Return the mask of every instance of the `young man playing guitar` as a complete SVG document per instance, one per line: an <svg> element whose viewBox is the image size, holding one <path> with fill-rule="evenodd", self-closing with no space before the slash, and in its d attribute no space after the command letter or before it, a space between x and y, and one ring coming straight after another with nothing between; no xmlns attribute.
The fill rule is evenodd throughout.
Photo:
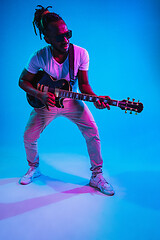
<svg viewBox="0 0 160 240"><path fill-rule="evenodd" d="M45 108L36 108L32 111L24 133L24 141L28 163L30 167L27 173L20 179L20 183L24 185L32 182L34 178L40 176L39 165L39 157L37 149L37 140L40 136L40 134L49 123L58 116L62 116L66 117L76 124L82 133L86 141L88 152L90 157L92 174L89 185L95 187L105 194L110 195L114 195L114 191L111 185L104 179L102 172L102 166L103 162L101 154L100 140L97 127L92 115L86 105L83 101L68 98L64 99L64 108L59 108L55 107L55 94L48 91L43 91L43 86L39 84L37 88L33 87L33 82L38 71L41 69L46 73L53 77L53 80L65 79L71 83L71 80L69 70L69 49L71 44L69 42L72 32L68 29L66 24L60 16L48 10L49 7L45 8L39 5L38 4L39 9L36 9L33 23L36 34L36 27L37 27L41 36L43 34L45 40L49 45L40 50L35 53L22 73L19 80L19 86L28 94L40 100L43 104ZM88 80L88 73L89 59L87 51L80 47L73 45L74 51L74 78L72 84L72 91L77 93L78 85L81 92L87 94L96 95L92 90ZM96 108L101 109L106 108L110 109L108 104L98 100L94 104Z"/></svg>

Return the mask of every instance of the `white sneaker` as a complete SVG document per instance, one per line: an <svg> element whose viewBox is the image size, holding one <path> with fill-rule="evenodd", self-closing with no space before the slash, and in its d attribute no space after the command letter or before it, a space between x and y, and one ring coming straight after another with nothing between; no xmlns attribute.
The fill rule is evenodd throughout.
<svg viewBox="0 0 160 240"><path fill-rule="evenodd" d="M19 183L23 185L26 185L32 182L34 178L39 177L41 175L40 171L38 167L30 167L26 174L19 180Z"/></svg>
<svg viewBox="0 0 160 240"><path fill-rule="evenodd" d="M115 194L115 193L112 186L110 186L112 185L108 183L103 176L102 173L97 174L94 178L94 176L91 177L89 184L91 186L97 188L103 193L107 195L110 195L111 196Z"/></svg>

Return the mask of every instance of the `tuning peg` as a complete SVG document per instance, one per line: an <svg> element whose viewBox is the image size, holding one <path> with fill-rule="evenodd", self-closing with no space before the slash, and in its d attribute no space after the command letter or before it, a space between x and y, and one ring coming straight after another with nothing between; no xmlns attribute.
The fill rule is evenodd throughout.
<svg viewBox="0 0 160 240"><path fill-rule="evenodd" d="M130 114L132 114L132 111L130 111Z"/></svg>
<svg viewBox="0 0 160 240"><path fill-rule="evenodd" d="M140 101L139 99L136 105L138 106Z"/></svg>
<svg viewBox="0 0 160 240"><path fill-rule="evenodd" d="M132 104L133 105L135 100L133 97L131 105Z"/></svg>
<svg viewBox="0 0 160 240"><path fill-rule="evenodd" d="M130 98L128 96L127 100L129 101Z"/></svg>
<svg viewBox="0 0 160 240"><path fill-rule="evenodd" d="M127 110L124 112L127 113Z"/></svg>
<svg viewBox="0 0 160 240"><path fill-rule="evenodd" d="M137 115L137 112L134 114Z"/></svg>

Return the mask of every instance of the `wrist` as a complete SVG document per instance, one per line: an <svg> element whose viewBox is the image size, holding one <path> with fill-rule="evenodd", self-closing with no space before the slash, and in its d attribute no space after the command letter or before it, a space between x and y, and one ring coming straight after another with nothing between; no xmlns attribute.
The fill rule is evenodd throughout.
<svg viewBox="0 0 160 240"><path fill-rule="evenodd" d="M41 91L36 90L35 93L35 98L41 99L42 93Z"/></svg>

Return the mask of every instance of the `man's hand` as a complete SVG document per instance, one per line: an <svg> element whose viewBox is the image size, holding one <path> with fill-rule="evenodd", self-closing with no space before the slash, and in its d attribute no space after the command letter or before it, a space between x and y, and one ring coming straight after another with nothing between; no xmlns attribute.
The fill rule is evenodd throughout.
<svg viewBox="0 0 160 240"><path fill-rule="evenodd" d="M101 109L108 108L106 109L110 110L110 108L109 104L105 103L102 101L99 100L94 103L94 104L96 108ZM100 96L99 97L107 99L105 98L110 99L112 99L108 96L103 97L105 96Z"/></svg>
<svg viewBox="0 0 160 240"><path fill-rule="evenodd" d="M43 87L43 85L38 85L38 89L39 91L36 97L45 105L48 110L50 110L49 107L49 106L54 107L55 107L55 95L53 93L42 91Z"/></svg>

